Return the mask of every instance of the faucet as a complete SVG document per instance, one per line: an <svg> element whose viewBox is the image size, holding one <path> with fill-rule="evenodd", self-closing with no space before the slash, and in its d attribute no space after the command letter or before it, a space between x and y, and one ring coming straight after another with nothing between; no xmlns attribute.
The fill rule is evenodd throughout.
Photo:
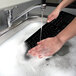
<svg viewBox="0 0 76 76"><path fill-rule="evenodd" d="M11 27L12 23L11 24L12 16L12 9L10 10L8 10L8 16L7 21L8 27Z"/></svg>
<svg viewBox="0 0 76 76"><path fill-rule="evenodd" d="M8 11L7 23L7 26L10 27L11 27L12 23L11 20L12 22L13 16L13 9L18 7L16 6L12 7L7 8L9 9L5 9L5 11Z"/></svg>
<svg viewBox="0 0 76 76"><path fill-rule="evenodd" d="M33 6L27 9L20 14L19 15L18 17L12 20L13 14L12 16L13 13L12 12L14 8L8 10L8 16L7 21L8 27L11 27L13 23L14 22L20 18L24 15L26 16L26 19L28 19L28 15L30 11L36 8L41 8L42 10L42 11L46 8L46 4L43 4L39 5Z"/></svg>

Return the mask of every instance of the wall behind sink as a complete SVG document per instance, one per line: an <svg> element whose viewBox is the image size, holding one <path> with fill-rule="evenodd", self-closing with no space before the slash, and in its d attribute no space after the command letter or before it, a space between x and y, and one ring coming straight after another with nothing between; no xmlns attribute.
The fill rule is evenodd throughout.
<svg viewBox="0 0 76 76"><path fill-rule="evenodd" d="M51 6L47 6L45 10L44 15L47 15L48 16L56 7ZM69 13L70 13L74 15L76 15L76 10L72 8L65 8L61 10ZM39 14L40 13L41 15L40 8L37 9L31 11L32 14Z"/></svg>
<svg viewBox="0 0 76 76"><path fill-rule="evenodd" d="M0 9L1 9L12 6L22 3L31 1L33 0L0 0Z"/></svg>

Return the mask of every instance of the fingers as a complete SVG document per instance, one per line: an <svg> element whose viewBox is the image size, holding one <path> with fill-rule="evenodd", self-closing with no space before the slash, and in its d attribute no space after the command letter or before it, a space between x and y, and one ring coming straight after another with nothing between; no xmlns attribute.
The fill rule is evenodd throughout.
<svg viewBox="0 0 76 76"><path fill-rule="evenodd" d="M40 44L44 42L45 40L46 39L42 40L39 42L36 43L39 44Z"/></svg>
<svg viewBox="0 0 76 76"><path fill-rule="evenodd" d="M37 56L40 58L43 58L43 56L41 55Z"/></svg>
<svg viewBox="0 0 76 76"><path fill-rule="evenodd" d="M41 44L36 46L27 52L29 53L29 54L33 56L35 56L39 58L42 58L47 56L51 56L53 53L52 49L44 46L44 45ZM39 42L37 43L41 43L45 41L43 40Z"/></svg>
<svg viewBox="0 0 76 76"><path fill-rule="evenodd" d="M52 56L52 53L50 52L48 54L47 52L44 56L46 57L47 56Z"/></svg>
<svg viewBox="0 0 76 76"><path fill-rule="evenodd" d="M42 49L40 45L37 45L37 46L28 51L28 53L32 55L33 56L38 56L39 54Z"/></svg>
<svg viewBox="0 0 76 76"><path fill-rule="evenodd" d="M51 56L54 54L50 52L49 52L45 54L38 55L38 58L41 58Z"/></svg>
<svg viewBox="0 0 76 76"><path fill-rule="evenodd" d="M30 50L29 54L33 56L35 56L39 58L48 57L46 56L51 56L52 54L53 53L46 51L48 50L44 51L44 49L40 48L39 49L36 45L36 47ZM38 50L36 50L37 47Z"/></svg>
<svg viewBox="0 0 76 76"><path fill-rule="evenodd" d="M30 54L34 56L35 56L35 48L33 48L27 52L29 53L27 54ZM33 51L32 52L32 50L33 50Z"/></svg>
<svg viewBox="0 0 76 76"><path fill-rule="evenodd" d="M48 23L55 19L54 16L50 16L52 17L48 17L47 21Z"/></svg>

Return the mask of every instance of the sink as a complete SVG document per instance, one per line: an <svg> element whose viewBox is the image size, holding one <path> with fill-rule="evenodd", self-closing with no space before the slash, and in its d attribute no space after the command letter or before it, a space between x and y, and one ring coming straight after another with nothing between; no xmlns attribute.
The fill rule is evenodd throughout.
<svg viewBox="0 0 76 76"><path fill-rule="evenodd" d="M25 29L26 31L25 31L25 34L29 34L28 37L25 37L25 41L27 38L34 33L41 27L41 25L45 24L46 23L46 20L47 18L44 17L43 23L41 22L41 17L38 17L39 16L31 18L28 20L22 22L22 21L19 22L20 21L16 22L16 24L13 25L14 26L5 30L5 32L4 31L0 32L0 34L2 34L2 35L0 35L0 44L4 43L4 42L17 33L22 30L26 27L26 29ZM8 29L10 29L9 31ZM37 27L37 28L36 27ZM29 30L29 31L28 30ZM30 31L31 30L31 31ZM28 32L27 31L28 31ZM4 32L4 33L3 32ZM2 33L3 33L3 34ZM30 34L31 33L31 34Z"/></svg>
<svg viewBox="0 0 76 76"><path fill-rule="evenodd" d="M36 57L32 57L31 55L31 59L28 60L24 58L24 55L26 51L27 47L25 43L23 42L26 40L40 28L42 24L43 25L45 23L46 19L43 20L45 20L44 23L42 23L40 22L40 18L37 19L26 21L19 26L13 30L11 30L12 33L14 32L16 33L8 39L2 44L0 46L0 76L76 76L76 44L75 40L76 42L76 37L75 37L70 40L63 46L61 50L62 52L57 53L56 55L48 58L49 59L44 58L40 59ZM18 31L19 27L21 30ZM7 33L10 35L11 33ZM64 52L65 51L67 52Z"/></svg>

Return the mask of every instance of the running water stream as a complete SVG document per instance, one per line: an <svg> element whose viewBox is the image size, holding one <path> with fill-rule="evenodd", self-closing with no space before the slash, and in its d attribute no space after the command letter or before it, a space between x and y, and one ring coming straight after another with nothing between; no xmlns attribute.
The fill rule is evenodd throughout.
<svg viewBox="0 0 76 76"><path fill-rule="evenodd" d="M42 9L41 12L41 20L40 31L40 42L42 38L42 29L43 19L44 13L44 9Z"/></svg>

